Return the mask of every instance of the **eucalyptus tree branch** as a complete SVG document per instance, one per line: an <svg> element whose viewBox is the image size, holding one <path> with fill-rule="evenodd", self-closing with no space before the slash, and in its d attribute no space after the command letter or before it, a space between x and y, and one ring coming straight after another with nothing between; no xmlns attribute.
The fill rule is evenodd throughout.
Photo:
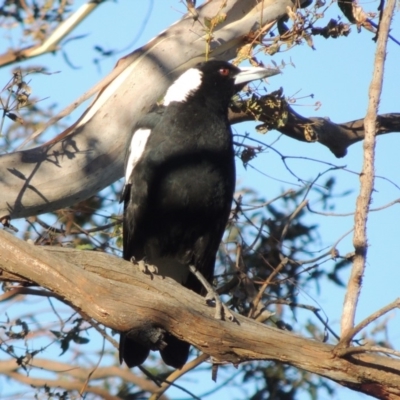
<svg viewBox="0 0 400 400"><path fill-rule="evenodd" d="M367 234L367 222L374 184L375 174L375 166L376 122L380 97L382 89L384 70L384 64L386 56L386 48L391 21L393 14L396 0L388 0L387 4L383 12L378 36L376 53L374 63L374 69L369 91L369 102L365 122L364 157L362 170L360 174L360 190L356 204L353 243L355 251L351 273L349 279L343 307L341 323L341 343L339 346L347 347L350 343L352 339L351 333L354 327L355 317L358 301L361 290L363 277L366 263L368 243Z"/></svg>
<svg viewBox="0 0 400 400"><path fill-rule="evenodd" d="M296 112L287 102L284 97L282 89L278 91L262 96L253 95L252 99L248 101L237 101L230 111L229 115L229 119L232 124L246 121L257 120L268 130L274 129L291 138L304 142L313 143L317 142L327 147L336 157L340 158L346 156L348 147L360 141L364 140L365 134L364 119L360 119L341 123L335 123L328 118L314 117L304 117ZM400 113L391 113L377 116L376 127L376 134L378 135L396 132L400 132Z"/></svg>
<svg viewBox="0 0 400 400"><path fill-rule="evenodd" d="M400 387L400 360L366 352L342 358L336 355L334 346L270 327L240 315L235 315L239 324L214 319L214 310L206 305L204 299L171 279L158 276L150 277L140 272L130 263L104 253L35 246L20 240L0 230L0 280L3 271L26 279L54 292L75 308L91 318L113 329L126 332L154 328L161 328L190 343L219 362L239 363L254 360L269 360L283 362L333 380L344 386L381 399L399 399Z"/></svg>
<svg viewBox="0 0 400 400"><path fill-rule="evenodd" d="M32 58L58 50L57 47L62 40L76 28L79 23L94 11L103 1L99 0L95 1L91 0L81 6L65 20L59 24L55 30L41 43L37 44L17 50L11 49L7 52L0 55L0 68L11 64L17 62Z"/></svg>

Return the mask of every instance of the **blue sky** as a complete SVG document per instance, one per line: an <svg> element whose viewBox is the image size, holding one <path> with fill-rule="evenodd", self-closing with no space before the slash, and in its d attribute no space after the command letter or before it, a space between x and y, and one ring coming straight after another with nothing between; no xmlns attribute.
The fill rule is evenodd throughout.
<svg viewBox="0 0 400 400"><path fill-rule="evenodd" d="M72 70L60 55L46 54L28 64L46 64L51 71L61 72L50 76L33 76L31 83L33 93L44 99L47 105L57 102L57 108L61 110L106 75L123 55L144 44L182 16L185 7L177 0L155 0L150 14L150 2L120 0L104 3L73 32L72 36L89 35L84 39L69 42L64 49L71 63L80 68ZM333 122L344 122L365 117L375 49L371 33L363 30L359 34L353 25L350 37L327 40L321 37L314 37L315 51L304 44L289 51L262 58L266 65L273 59L279 65L282 59L288 64L292 61L295 66L287 65L281 76L270 78L268 88L269 92L283 87L285 95L296 98L295 110L305 116L329 117ZM387 209L370 214L368 225L369 245L367 266L357 316L357 322L399 297L398 281L400 276L397 249L399 245L400 233L398 204ZM338 160L322 145L301 143L273 132L263 136L254 132L253 124L243 124L234 128L239 132L251 132L251 136L275 147L285 155L298 156L319 160L346 167L349 171L360 172L362 164L362 142L350 147L347 156ZM395 133L378 137L376 152L376 174L387 179L377 179L372 206L379 207L400 197L400 158L398 154L400 147L400 135ZM264 171L268 176L261 176L251 168L245 170L238 165L238 185L256 188L267 200L275 197L281 190L296 186L299 182L287 172L280 160L271 152L266 152L253 161L254 166ZM400 112L400 81L399 77L400 47L389 41L385 74L385 79L379 113ZM319 296L313 288L302 294L305 303L321 306L329 316L333 328L338 331L344 292L326 281ZM320 248L332 245L341 235L352 227L353 217L322 217L312 214L307 220L321 225ZM347 171L334 172L337 179L336 194L352 189L352 194L337 201L334 213L353 212L359 185L358 176ZM326 168L315 162L304 160L292 160L291 166L301 178L311 181ZM400 312L391 312L388 318L389 337L395 348L400 349ZM93 59L100 56L93 50L95 45L100 45L105 49L123 50L114 56L106 59L97 66L92 63ZM213 382L203 376L201 386L189 381L188 386L198 394L214 386ZM340 253L345 254L352 251L351 234L337 246ZM392 26L391 34L400 41L400 18L397 10ZM344 389L336 398L347 399L356 399L365 397ZM228 389L207 399L232 399L232 394ZM3 85L8 81L10 68L5 68L0 71L0 81ZM341 14L336 4L332 4L328 12L329 17L335 18ZM375 11L379 3L375 1L361 4L368 11ZM299 312L299 320L310 318L309 314ZM66 121L71 124L78 116L78 111ZM170 392L171 397L185 397L180 393ZM315 101L321 102L322 106L316 110ZM342 273L341 278L347 281L347 273ZM78 0L74 7L84 3ZM242 394L237 394L237 398L245 398Z"/></svg>

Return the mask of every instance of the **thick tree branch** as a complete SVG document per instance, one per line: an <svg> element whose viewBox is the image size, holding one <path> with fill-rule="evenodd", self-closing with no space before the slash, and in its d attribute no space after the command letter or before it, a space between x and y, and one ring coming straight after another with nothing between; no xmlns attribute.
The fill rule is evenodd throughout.
<svg viewBox="0 0 400 400"><path fill-rule="evenodd" d="M171 279L158 276L152 278L137 271L132 264L103 253L78 251L70 249L37 247L17 239L4 231L0 231L0 270L25 278L55 292L83 313L111 328L122 331L139 330L145 327L160 327L191 343L204 352L221 361L236 363L254 360L272 360L286 363L331 379L345 386L382 399L400 399L400 360L369 353L354 354L345 359L335 355L334 346L301 337L292 333L272 328L236 314L239 324L214 319L214 310L206 306L203 298L184 288Z"/></svg>

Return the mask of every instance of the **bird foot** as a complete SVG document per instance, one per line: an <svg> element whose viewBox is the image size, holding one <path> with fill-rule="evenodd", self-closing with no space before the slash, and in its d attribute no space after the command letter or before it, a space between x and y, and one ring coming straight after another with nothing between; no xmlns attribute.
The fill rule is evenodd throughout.
<svg viewBox="0 0 400 400"><path fill-rule="evenodd" d="M215 313L215 319L222 320L228 320L232 322L238 322L234 315L232 314L230 310L221 300L218 294L219 293L216 293L214 289L211 290L214 292L208 292L206 296L206 300L207 304L211 304L215 303L216 310Z"/></svg>
<svg viewBox="0 0 400 400"><path fill-rule="evenodd" d="M238 322L227 306L222 302L218 294L208 281L204 277L196 268L196 267L191 265L189 268L190 270L197 278L200 281L207 292L206 299L206 304L211 304L215 303L216 310L215 313L215 319L222 320L226 319L232 322Z"/></svg>
<svg viewBox="0 0 400 400"><path fill-rule="evenodd" d="M132 256L131 261L132 263L138 266L139 270L143 273L151 276L152 278L154 274L158 274L158 269L155 265L147 264L144 260L136 261L137 260L133 257Z"/></svg>

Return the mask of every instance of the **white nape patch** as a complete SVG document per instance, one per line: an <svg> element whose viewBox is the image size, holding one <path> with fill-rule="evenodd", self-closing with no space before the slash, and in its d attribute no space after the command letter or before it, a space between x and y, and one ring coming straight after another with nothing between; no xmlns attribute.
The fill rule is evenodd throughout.
<svg viewBox="0 0 400 400"><path fill-rule="evenodd" d="M186 100L190 93L194 91L201 85L202 81L202 73L199 69L191 68L182 74L169 88L164 98L163 105L168 106L172 101L178 102L182 102Z"/></svg>
<svg viewBox="0 0 400 400"><path fill-rule="evenodd" d="M126 165L125 178L125 185L127 184L131 174L142 155L151 131L150 129L144 129L140 128L133 134L131 142L129 149L129 156L128 161Z"/></svg>

